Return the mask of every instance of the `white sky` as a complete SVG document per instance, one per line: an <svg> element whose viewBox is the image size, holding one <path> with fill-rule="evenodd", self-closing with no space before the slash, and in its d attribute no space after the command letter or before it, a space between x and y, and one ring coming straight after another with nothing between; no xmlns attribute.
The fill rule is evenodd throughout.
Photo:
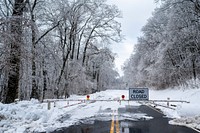
<svg viewBox="0 0 200 133"><path fill-rule="evenodd" d="M153 12L156 6L154 0L107 0L108 4L115 4L122 12L123 18L118 21L121 22L122 28L122 35L126 36L125 37L125 40L118 44L113 44L112 49L113 52L118 54L115 60L115 63L120 75L122 76L123 74L123 70L122 72L121 68L126 60L127 59L129 58L131 53L132 53L134 46L137 42L137 37L141 36L141 28L146 24L148 17L149 19L152 15L152 11Z"/></svg>

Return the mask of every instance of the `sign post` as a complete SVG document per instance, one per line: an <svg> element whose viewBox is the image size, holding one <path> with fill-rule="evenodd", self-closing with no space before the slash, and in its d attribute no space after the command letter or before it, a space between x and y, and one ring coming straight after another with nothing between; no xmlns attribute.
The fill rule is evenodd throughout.
<svg viewBox="0 0 200 133"><path fill-rule="evenodd" d="M145 101L149 100L149 92L148 88L129 88L129 100L138 101Z"/></svg>

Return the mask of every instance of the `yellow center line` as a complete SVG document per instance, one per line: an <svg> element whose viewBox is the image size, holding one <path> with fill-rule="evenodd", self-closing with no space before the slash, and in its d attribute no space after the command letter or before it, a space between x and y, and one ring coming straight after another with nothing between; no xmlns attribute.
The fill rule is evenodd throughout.
<svg viewBox="0 0 200 133"><path fill-rule="evenodd" d="M118 117L118 112L117 110L116 121L116 133L120 133L120 130Z"/></svg>
<svg viewBox="0 0 200 133"><path fill-rule="evenodd" d="M114 133L114 112L113 110L112 120L111 124L110 133Z"/></svg>
<svg viewBox="0 0 200 133"><path fill-rule="evenodd" d="M111 124L110 133L114 133L114 128L116 127L116 133L120 133L120 130L118 116L118 110L117 112L116 110L117 114L116 116L114 115L114 111L113 110L112 120ZM116 117L116 126L115 124L115 117Z"/></svg>

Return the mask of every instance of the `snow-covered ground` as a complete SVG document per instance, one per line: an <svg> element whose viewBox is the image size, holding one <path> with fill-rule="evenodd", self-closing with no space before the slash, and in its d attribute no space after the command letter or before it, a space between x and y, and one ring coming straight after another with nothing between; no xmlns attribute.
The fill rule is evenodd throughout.
<svg viewBox="0 0 200 133"><path fill-rule="evenodd" d="M175 110L157 106L156 108L163 110L161 111L169 117L174 119L171 122L170 120L170 124L178 125L182 125L194 128L195 129L199 129L200 131L200 105L199 101L200 95L200 89L172 89L170 90L162 90L158 91L152 90L150 92L150 99L153 100L159 100L163 99L167 100L167 98L170 98L170 100L178 100L187 101L191 103L179 103L181 102L175 103L171 103L169 104L176 105L176 107L171 107ZM164 103L160 103L161 105ZM165 104L166 106L166 103Z"/></svg>
<svg viewBox="0 0 200 133"><path fill-rule="evenodd" d="M42 131L50 132L58 128L66 127L80 122L92 122L92 119L110 120L112 116L112 110L116 110L121 107L125 107L129 103L123 100L120 104L118 101L89 101L92 100L117 100L121 99L121 95L125 95L125 99L128 99L128 90L107 90L90 95L90 100L84 102L87 96L79 96L73 95L67 100L80 100L78 101L69 101L71 102L63 101L57 101L54 108L54 103L51 103L51 108L49 111L47 108L47 103L40 103L36 100L26 101L21 101L17 103L9 104L4 104L0 103L0 132L11 133L41 132ZM176 107L172 107L175 109L170 109L158 106L168 117L174 118L174 120L169 122L172 124L185 125L200 129L200 105L198 99L200 96L200 89L190 89L188 90L175 89L171 90L164 90L160 91L150 90L150 100L165 100L169 98L172 100L183 100L191 103L170 103L171 104L176 104ZM134 120L143 117L146 119L152 119L144 114L126 114L119 119L123 119L128 118ZM139 105L139 103L133 102L129 102L130 105ZM163 105L167 103L158 103Z"/></svg>

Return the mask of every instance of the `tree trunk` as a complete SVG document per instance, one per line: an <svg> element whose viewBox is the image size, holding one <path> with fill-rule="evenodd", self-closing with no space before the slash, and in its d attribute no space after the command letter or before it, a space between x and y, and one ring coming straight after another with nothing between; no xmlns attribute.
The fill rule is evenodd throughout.
<svg viewBox="0 0 200 133"><path fill-rule="evenodd" d="M72 46L72 50L71 57L72 61L74 58L75 48L76 42L76 38L77 34L76 36L77 32L77 25L75 22L73 25L73 30L72 35L73 33L72 38L72 42L73 40Z"/></svg>
<svg viewBox="0 0 200 133"><path fill-rule="evenodd" d="M97 91L99 92L101 88L100 87L100 70L98 70L96 76L97 76L96 80L97 78Z"/></svg>
<svg viewBox="0 0 200 133"><path fill-rule="evenodd" d="M193 56L192 62L192 66L193 76L194 80L196 80L196 74L197 76L196 71L195 56L194 58Z"/></svg>
<svg viewBox="0 0 200 133"><path fill-rule="evenodd" d="M31 50L32 54L32 90L30 99L31 98L39 99L38 87L36 81L36 60L35 62L36 54L36 45L35 41L36 43L36 39L35 24L35 19L32 11L31 14L31 19L32 23L31 24L32 40L32 52Z"/></svg>
<svg viewBox="0 0 200 133"><path fill-rule="evenodd" d="M22 37L22 20L24 4L24 0L15 0L12 17L11 24L11 36L12 34L11 45L9 64L10 63L9 69L8 82L6 98L4 102L6 103L10 103L14 102L15 98L17 98L17 94L19 89L19 80L20 62L21 51Z"/></svg>
<svg viewBox="0 0 200 133"><path fill-rule="evenodd" d="M77 51L77 55L76 59L79 60L79 56L80 50L81 41L83 34L83 32L82 32L79 38Z"/></svg>
<svg viewBox="0 0 200 133"><path fill-rule="evenodd" d="M69 58L72 47L72 29L70 30L69 43L68 47L67 47L67 51L66 52L68 53L65 54L65 46L67 46L67 34L66 31L67 30L65 27L65 36L63 42L64 43L63 46L63 54L62 52L63 56L63 60L62 58L63 61L62 66L59 77L58 76L58 80L57 85L59 86L61 79L65 69L66 63L68 62L68 58ZM61 40L62 43L62 37L60 38Z"/></svg>
<svg viewBox="0 0 200 133"><path fill-rule="evenodd" d="M43 62L43 89L42 102L44 100L47 89L47 71L45 65L45 61L44 58L42 64Z"/></svg>
<svg viewBox="0 0 200 133"><path fill-rule="evenodd" d="M97 26L94 26L90 33L88 37L84 48L83 55L82 66L84 66L86 58L87 50L89 43L89 42L94 31L96 27Z"/></svg>

